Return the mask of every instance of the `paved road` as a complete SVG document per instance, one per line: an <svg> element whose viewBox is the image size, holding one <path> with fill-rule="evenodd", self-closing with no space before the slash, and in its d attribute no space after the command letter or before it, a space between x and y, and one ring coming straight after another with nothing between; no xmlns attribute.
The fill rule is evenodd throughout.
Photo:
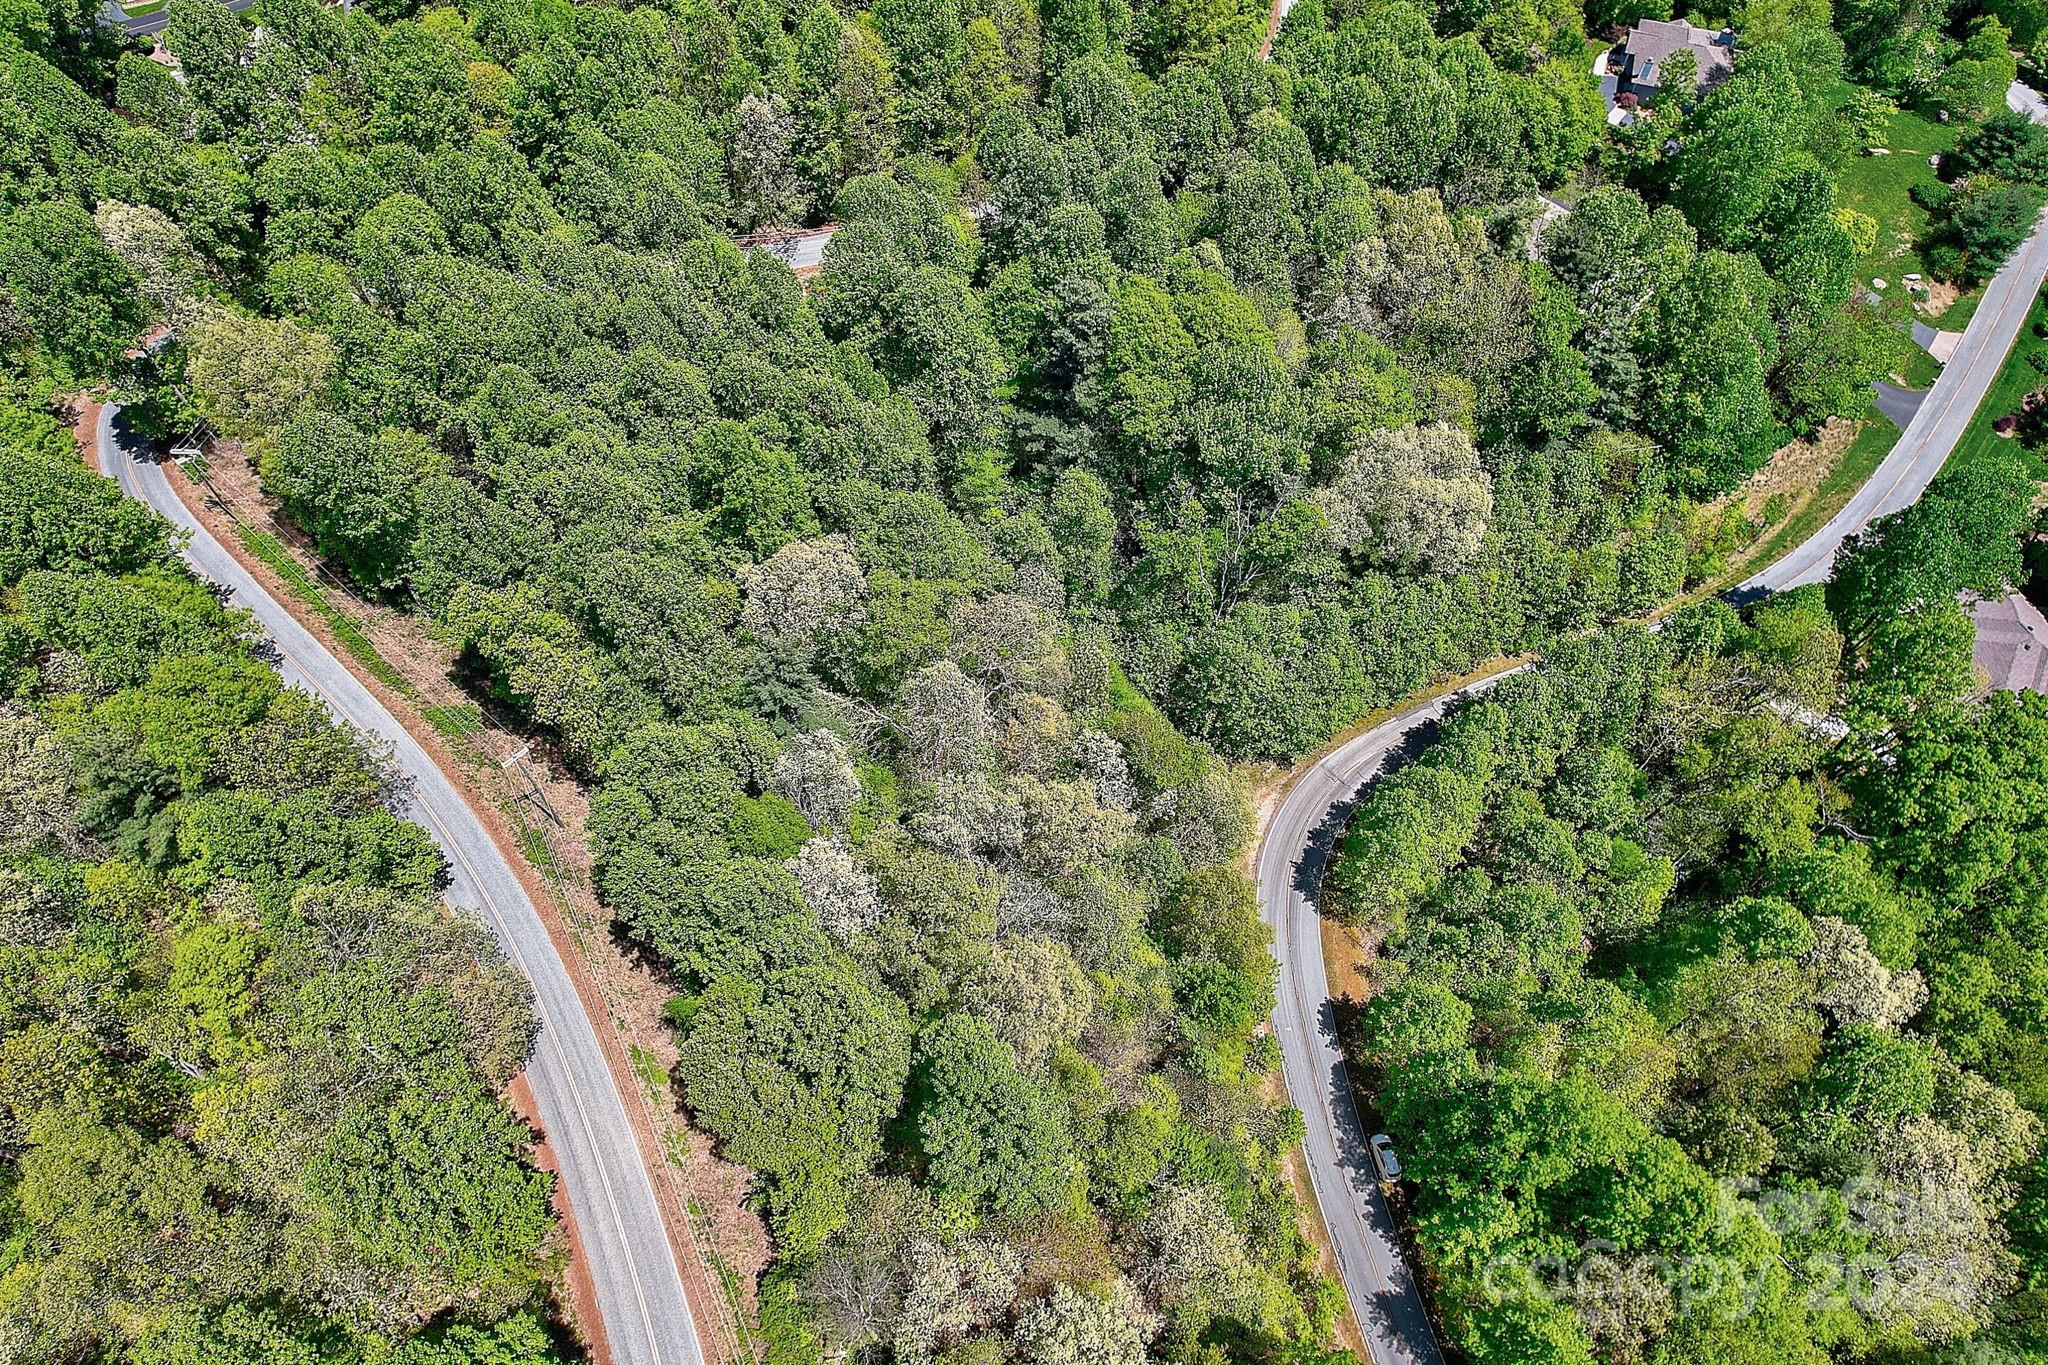
<svg viewBox="0 0 2048 1365"><path fill-rule="evenodd" d="M740 246L758 248L782 259L794 269L821 268L825 249L837 229L837 224L772 239L740 238Z"/></svg>
<svg viewBox="0 0 2048 1365"><path fill-rule="evenodd" d="M1389 751L1417 727L1441 717L1449 702L1439 701L1416 708L1368 732L1313 764L1290 786L1264 835L1256 871L1262 914L1272 928L1280 971L1273 1025L1281 1048L1283 1077L1289 1097L1305 1116L1304 1156L1343 1285L1372 1360L1379 1365L1442 1365L1424 1303L1400 1248L1389 1207L1377 1184L1338 1038L1322 948L1316 895L1325 865L1358 792Z"/></svg>
<svg viewBox="0 0 2048 1365"><path fill-rule="evenodd" d="M832 223L814 229L776 233L760 233L737 238L735 244L744 249L759 249L781 258L794 269L821 268L826 248L841 225ZM989 202L983 201L966 204L964 211L975 223L983 222L995 212L995 206Z"/></svg>
<svg viewBox="0 0 2048 1365"><path fill-rule="evenodd" d="M1773 591L1825 581L1840 543L1873 520L1913 504L1935 478L1972 419L2028 317L2048 269L2048 234L2038 222L2033 234L1991 282L1953 354L1885 460L1832 521L1794 551L1742 584L1736 595Z"/></svg>
<svg viewBox="0 0 2048 1365"><path fill-rule="evenodd" d="M169 16L166 8L147 15L131 18L122 10L116 0L104 0L102 15L107 23L124 29L130 37L147 37L155 34L167 26ZM228 9L237 11L250 8L256 0L222 0Z"/></svg>
<svg viewBox="0 0 2048 1365"><path fill-rule="evenodd" d="M1259 849L1257 883L1263 916L1274 931L1280 978L1274 1019L1289 1096L1306 1117L1306 1162L1349 1300L1376 1365L1434 1365L1442 1359L1382 1193L1374 1181L1364 1130L1338 1044L1315 897L1321 874L1357 796L1397 748L1430 741L1429 726L1451 706L1497 683L1499 676L1444 698L1415 706L1334 749L1299 771L1274 812ZM2048 234L2038 229L1990 285L1954 356L1886 460L1840 514L1800 547L1735 590L1749 596L1825 579L1840 542L1873 519L1913 503L1938 473L2000 367L2048 270ZM2008 95L2014 108L2035 108L2039 99Z"/></svg>
<svg viewBox="0 0 2048 1365"><path fill-rule="evenodd" d="M279 670L286 680L320 696L338 717L389 745L398 767L411 781L414 797L404 814L430 831L448 859L452 877L447 899L482 916L531 985L541 1029L526 1074L557 1162L596 1291L604 1332L615 1365L702 1365L703 1355L649 1178L612 1073L565 965L521 883L453 785L393 716L200 525L172 490L165 469L150 459L146 443L129 435L111 402L102 409L98 438L108 468L124 490L192 534L184 556L200 575L229 590L233 604L251 610L283 658Z"/></svg>

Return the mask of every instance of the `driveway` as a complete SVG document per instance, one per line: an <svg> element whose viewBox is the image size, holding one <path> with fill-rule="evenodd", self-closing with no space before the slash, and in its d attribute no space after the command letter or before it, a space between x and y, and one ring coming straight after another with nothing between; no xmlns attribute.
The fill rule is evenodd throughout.
<svg viewBox="0 0 2048 1365"><path fill-rule="evenodd" d="M1884 416L1903 432L1907 429L1928 395L1928 391L1915 390L1879 381L1872 385L1875 392L1875 405Z"/></svg>
<svg viewBox="0 0 2048 1365"><path fill-rule="evenodd" d="M1442 1360L1413 1275L1404 1259L1388 1205L1372 1178L1363 1125L1337 1039L1316 897L1322 872L1360 791L1380 773L1389 754L1430 741L1429 726L1452 706L1493 686L1502 674L1439 699L1415 705L1296 770L1261 838L1256 871L1262 915L1272 929L1280 971L1274 1023L1289 1097L1305 1116L1304 1158L1347 1296L1373 1360L1381 1365ZM1735 591L1752 596L1826 578L1841 540L1880 516L1913 503L1933 480L1970 421L2023 324L2048 268L2048 235L2037 229L1992 283L1941 378L1906 423L1894 450L1839 515L1798 548ZM2007 102L2033 110L2043 109L2039 96L2016 85Z"/></svg>

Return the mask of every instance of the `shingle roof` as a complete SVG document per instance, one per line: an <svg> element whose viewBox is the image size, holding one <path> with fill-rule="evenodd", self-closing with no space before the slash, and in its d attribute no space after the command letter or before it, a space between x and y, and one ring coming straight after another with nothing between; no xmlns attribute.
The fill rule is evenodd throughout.
<svg viewBox="0 0 2048 1365"><path fill-rule="evenodd" d="M2048 692L2048 619L2023 595L2015 592L2007 597L1976 602L1970 607L1976 628L1972 662L1987 676L1993 690Z"/></svg>
<svg viewBox="0 0 2048 1365"><path fill-rule="evenodd" d="M1702 85L1710 84L1732 68L1732 49L1722 33L1694 26L1682 20L1663 21L1646 19L1638 22L1621 45L1629 83L1639 86L1653 86L1661 83L1662 69L1668 57L1682 50L1690 50L1695 54L1697 78Z"/></svg>

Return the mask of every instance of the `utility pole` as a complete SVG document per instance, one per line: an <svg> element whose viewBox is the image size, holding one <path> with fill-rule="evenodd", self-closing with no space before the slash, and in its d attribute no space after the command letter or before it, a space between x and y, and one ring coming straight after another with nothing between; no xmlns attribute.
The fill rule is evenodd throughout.
<svg viewBox="0 0 2048 1365"><path fill-rule="evenodd" d="M532 807L557 828L563 828L563 822L528 767L523 762L530 749L530 745L522 745L519 749L500 763L501 769L517 777L514 790L515 799Z"/></svg>

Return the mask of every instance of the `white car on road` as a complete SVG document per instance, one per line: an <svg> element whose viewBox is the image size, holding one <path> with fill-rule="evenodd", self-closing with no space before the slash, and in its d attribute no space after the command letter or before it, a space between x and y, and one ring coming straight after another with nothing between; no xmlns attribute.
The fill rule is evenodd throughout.
<svg viewBox="0 0 2048 1365"><path fill-rule="evenodd" d="M1391 1184L1402 1179L1403 1169L1394 1151L1391 1137L1383 1133L1374 1135L1368 1140L1373 1160L1382 1183Z"/></svg>

